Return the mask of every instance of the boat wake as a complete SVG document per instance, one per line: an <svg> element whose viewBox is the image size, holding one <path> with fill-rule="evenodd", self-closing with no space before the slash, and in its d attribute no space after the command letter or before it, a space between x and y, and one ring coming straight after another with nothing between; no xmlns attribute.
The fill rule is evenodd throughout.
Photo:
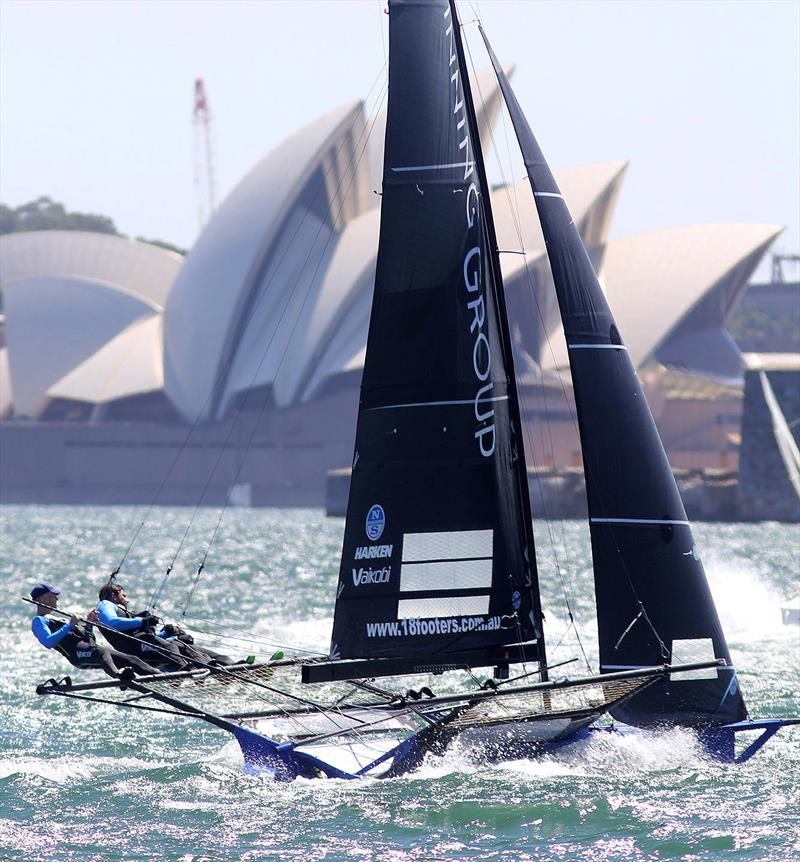
<svg viewBox="0 0 800 862"><path fill-rule="evenodd" d="M55 782L72 779L95 779L122 773L127 775L150 770L165 765L138 758L94 757L60 757L43 759L35 758L11 758L0 760L0 780L17 777L26 778L36 777Z"/></svg>
<svg viewBox="0 0 800 862"><path fill-rule="evenodd" d="M744 562L725 560L709 555L705 560L707 576L714 600L724 627L734 637L741 634L773 637L782 633L781 622L782 595L762 579L757 568Z"/></svg>
<svg viewBox="0 0 800 862"><path fill-rule="evenodd" d="M95 774L95 770L86 761L77 759L65 759L61 758L56 761L46 759L24 758L11 758L0 761L0 780L17 777L27 778L32 777L39 777L52 781L56 781L76 778L83 779L92 778Z"/></svg>
<svg viewBox="0 0 800 862"><path fill-rule="evenodd" d="M564 776L589 777L655 773L684 768L696 768L708 765L711 760L694 732L681 728L674 728L663 731L649 731L627 728L616 730L603 728L592 732L589 738L535 758L512 759L492 765L492 770L508 770L540 779L556 778ZM470 760L470 752L461 752L461 758L467 764ZM478 768L473 760L472 771Z"/></svg>
<svg viewBox="0 0 800 862"><path fill-rule="evenodd" d="M598 730L587 740L565 749L559 754L565 761L579 763L590 773L621 774L671 771L678 768L706 766L711 762L708 751L701 743L696 733L688 729L675 727L667 730L643 730L627 728L612 731Z"/></svg>

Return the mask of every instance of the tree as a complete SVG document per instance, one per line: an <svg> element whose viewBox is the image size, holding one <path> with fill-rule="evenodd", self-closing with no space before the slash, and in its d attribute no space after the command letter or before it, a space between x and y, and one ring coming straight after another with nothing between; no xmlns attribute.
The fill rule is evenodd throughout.
<svg viewBox="0 0 800 862"><path fill-rule="evenodd" d="M139 235L135 240L145 243L151 244L172 252L178 253L183 256L186 256L187 250L168 242L156 239L148 239Z"/></svg>
<svg viewBox="0 0 800 862"><path fill-rule="evenodd" d="M54 201L46 195L13 209L5 205L0 205L0 234L24 231L51 230L77 230L119 235L113 220L106 216L96 214L74 213L67 212L63 204Z"/></svg>
<svg viewBox="0 0 800 862"><path fill-rule="evenodd" d="M112 219L104 215L68 212L63 204L54 201L45 195L37 199L13 209L4 204L0 204L0 234L28 231L53 230L69 230L93 232L121 236L126 236L118 231ZM185 255L186 251L166 241L137 237L137 240Z"/></svg>

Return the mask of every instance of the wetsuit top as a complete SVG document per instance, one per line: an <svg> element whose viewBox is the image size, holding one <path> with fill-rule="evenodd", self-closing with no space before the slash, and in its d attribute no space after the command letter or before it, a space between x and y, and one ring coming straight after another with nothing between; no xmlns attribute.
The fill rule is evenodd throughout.
<svg viewBox="0 0 800 862"><path fill-rule="evenodd" d="M70 623L48 619L43 616L36 616L32 622L32 630L39 641L47 648L54 648L65 657L74 665L80 667L93 666L86 664L86 660L94 658L99 651L90 625L74 626Z"/></svg>
<svg viewBox="0 0 800 862"><path fill-rule="evenodd" d="M63 639L73 631L74 627L71 622L61 626L53 632L46 617L42 615L38 615L33 618L31 626L32 632L43 646L48 649L54 648L59 645Z"/></svg>
<svg viewBox="0 0 800 862"><path fill-rule="evenodd" d="M99 618L101 624L117 631L130 631L141 628L145 621L143 618L125 616L126 611L120 606L109 600L103 600L97 606L97 610Z"/></svg>

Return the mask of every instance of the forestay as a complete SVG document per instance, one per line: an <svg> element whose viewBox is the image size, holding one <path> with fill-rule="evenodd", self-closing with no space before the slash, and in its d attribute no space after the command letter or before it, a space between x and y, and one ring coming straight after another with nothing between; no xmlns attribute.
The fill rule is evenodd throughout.
<svg viewBox="0 0 800 862"><path fill-rule="evenodd" d="M548 251L569 354L583 454L589 510L599 631L601 670L607 672L666 662L693 662L719 658L728 663L726 667L674 675L666 682L657 683L612 712L619 719L638 726L665 721L690 724L727 723L745 718L746 710L737 684L728 649L676 483L632 363L570 213L506 77L481 29L520 143Z"/></svg>
<svg viewBox="0 0 800 862"><path fill-rule="evenodd" d="M457 653L460 661L480 665L504 659L502 645L537 639L521 653L531 659L543 656L535 559L513 366L485 176L479 152L475 118L454 12L445 0L393 0L391 7L389 86L380 240L331 649L331 658L400 657L418 665L421 656L431 667Z"/></svg>

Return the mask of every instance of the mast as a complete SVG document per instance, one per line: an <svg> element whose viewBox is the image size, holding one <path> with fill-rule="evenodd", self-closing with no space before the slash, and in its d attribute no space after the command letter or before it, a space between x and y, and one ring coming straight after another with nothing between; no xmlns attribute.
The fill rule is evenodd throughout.
<svg viewBox="0 0 800 862"><path fill-rule="evenodd" d="M458 29L448 0L393 0L390 5L389 86L380 239L330 658L357 661L360 676L381 673L381 661L396 673L464 665L475 667L519 661L545 662L537 575L511 345L476 122Z"/></svg>
<svg viewBox="0 0 800 862"><path fill-rule="evenodd" d="M722 659L724 668L673 674L612 712L619 719L639 726L667 721L690 725L726 724L747 716L727 645L677 486L633 365L566 204L507 79L481 28L523 155L545 239L568 348L584 462L592 546L602 673L657 663Z"/></svg>

